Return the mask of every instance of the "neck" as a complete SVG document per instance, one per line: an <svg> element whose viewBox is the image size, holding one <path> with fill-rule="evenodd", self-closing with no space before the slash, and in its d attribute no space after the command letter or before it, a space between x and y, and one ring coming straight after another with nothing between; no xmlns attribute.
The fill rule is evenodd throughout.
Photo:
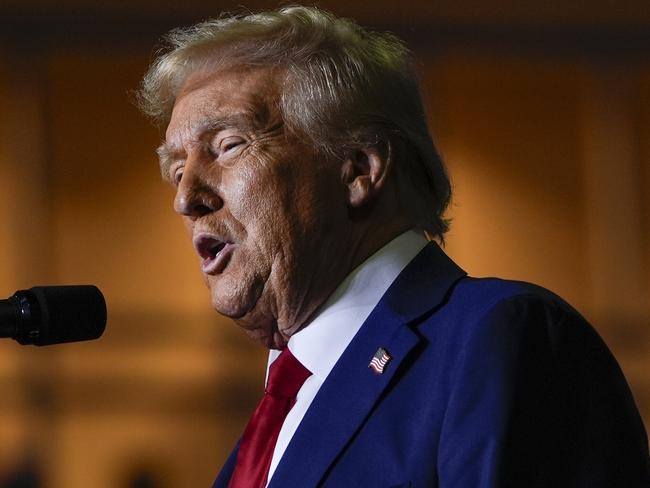
<svg viewBox="0 0 650 488"><path fill-rule="evenodd" d="M338 274L337 278L330 281L327 287L323 289L318 300L313 302L308 314L303 315L303 320L300 320L300 326L296 327L287 334L283 334L287 342L291 335L301 329L308 324L339 285L351 272L393 239L412 228L413 227L404 222L392 221L386 221L381 225L364 225L352 232L349 242L347 258L337 270Z"/></svg>

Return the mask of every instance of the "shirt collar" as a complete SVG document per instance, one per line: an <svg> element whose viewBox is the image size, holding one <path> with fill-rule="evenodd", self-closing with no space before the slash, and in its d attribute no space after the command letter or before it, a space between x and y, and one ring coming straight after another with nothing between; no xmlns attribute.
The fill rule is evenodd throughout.
<svg viewBox="0 0 650 488"><path fill-rule="evenodd" d="M395 238L367 259L350 273L332 294L312 321L289 338L288 346L294 356L322 382L327 376L362 325L392 283L406 266L427 244L427 238L411 229ZM269 354L269 366L281 352L272 349Z"/></svg>

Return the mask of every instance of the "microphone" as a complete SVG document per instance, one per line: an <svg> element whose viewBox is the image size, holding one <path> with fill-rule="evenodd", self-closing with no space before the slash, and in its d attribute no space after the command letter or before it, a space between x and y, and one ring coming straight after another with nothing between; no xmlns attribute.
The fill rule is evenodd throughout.
<svg viewBox="0 0 650 488"><path fill-rule="evenodd" d="M8 299L0 300L0 337L9 337L24 345L32 344L38 346L95 339L100 337L105 329L107 315L105 300L100 290L95 285L69 285L65 286L38 286L25 290L20 290Z"/></svg>

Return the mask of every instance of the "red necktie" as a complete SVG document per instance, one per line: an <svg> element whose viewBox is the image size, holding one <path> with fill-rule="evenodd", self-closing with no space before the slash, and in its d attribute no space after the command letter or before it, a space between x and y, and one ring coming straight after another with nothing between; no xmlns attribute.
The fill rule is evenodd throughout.
<svg viewBox="0 0 650 488"><path fill-rule="evenodd" d="M271 365L269 371L269 376L264 396L249 421L244 432L238 453L235 469L229 484L229 488L264 488L266 483L275 445L282 425L288 413L295 403L297 394L303 383L312 374L293 355L286 347Z"/></svg>

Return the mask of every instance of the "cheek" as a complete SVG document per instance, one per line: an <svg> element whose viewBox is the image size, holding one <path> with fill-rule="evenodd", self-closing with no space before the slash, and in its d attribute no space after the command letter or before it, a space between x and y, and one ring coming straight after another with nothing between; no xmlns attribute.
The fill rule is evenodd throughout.
<svg viewBox="0 0 650 488"><path fill-rule="evenodd" d="M223 173L223 187L226 204L233 218L238 221L243 228L247 238L249 247L265 254L270 253L296 251L315 236L332 227L332 217L342 202L340 183L333 167L322 165L308 158L290 157L256 157L247 160L245 164Z"/></svg>
<svg viewBox="0 0 650 488"><path fill-rule="evenodd" d="M259 238L261 233L273 234L277 227L282 225L283 219L287 211L283 202L286 198L287 190L287 183L280 182L275 174L264 167L258 167L257 170L242 170L235 175L231 174L224 180L227 193L225 197L229 210L233 217L241 223L247 234L256 233Z"/></svg>
<svg viewBox="0 0 650 488"><path fill-rule="evenodd" d="M265 175L255 169L255 164L248 163L224 172L222 176L222 186L224 194L224 199L227 205L233 214L240 214L245 215L252 214L254 209L258 204L264 190L264 185L259 183L265 180Z"/></svg>

